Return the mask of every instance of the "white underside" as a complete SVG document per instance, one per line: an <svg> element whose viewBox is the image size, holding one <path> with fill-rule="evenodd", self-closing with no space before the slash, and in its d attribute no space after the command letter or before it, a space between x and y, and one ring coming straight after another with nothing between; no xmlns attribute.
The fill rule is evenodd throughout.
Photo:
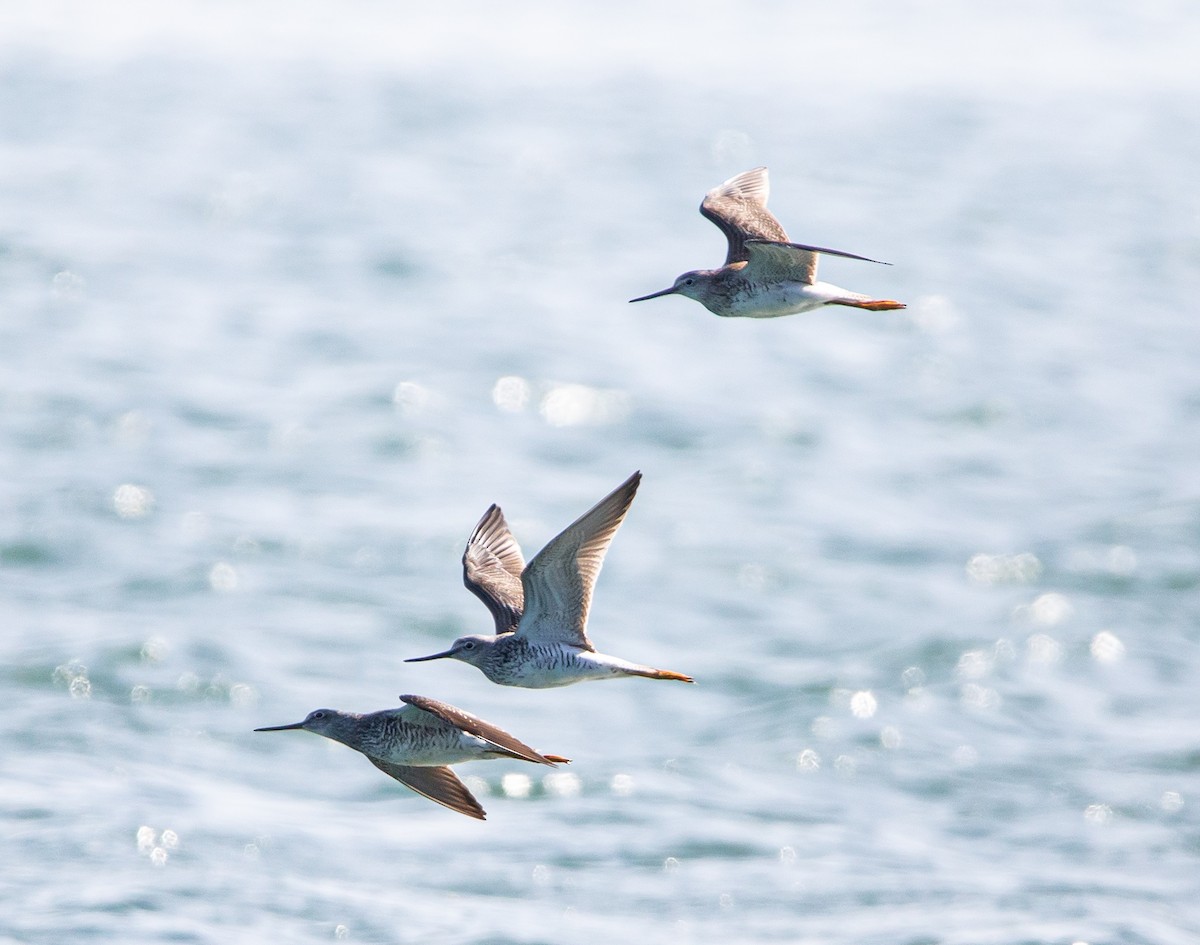
<svg viewBox="0 0 1200 945"><path fill-rule="evenodd" d="M625 674L624 669L645 669L638 664L592 651L565 648L566 657L560 665L544 666L527 663L522 666L519 673L506 675L502 683L525 688L555 688L585 681L617 678Z"/></svg>
<svg viewBox="0 0 1200 945"><path fill-rule="evenodd" d="M730 309L715 313L727 317L773 318L810 311L836 300L867 300L869 296L848 291L828 283L818 282L810 285L799 283L786 283L759 289L751 296L739 296Z"/></svg>
<svg viewBox="0 0 1200 945"><path fill-rule="evenodd" d="M457 732L447 732L444 736L422 744L405 747L397 751L382 756L384 760L397 764L411 766L440 766L491 758L507 757L508 753L498 751L486 740L467 733Z"/></svg>

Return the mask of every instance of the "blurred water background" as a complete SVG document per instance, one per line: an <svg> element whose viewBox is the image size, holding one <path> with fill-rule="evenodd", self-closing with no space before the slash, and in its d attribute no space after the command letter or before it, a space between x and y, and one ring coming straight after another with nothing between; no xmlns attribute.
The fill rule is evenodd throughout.
<svg viewBox="0 0 1200 945"><path fill-rule="evenodd" d="M18 942L698 943L1188 945L1200 937L1200 86L1200 19L1191 3L846 3L551 4L93 3L63 0L0 10L0 651L2 655L0 940ZM403 664L491 623L459 581L460 548L487 504L500 501L528 555L636 468L646 479L602 573L590 626L602 650L696 675L697 687L635 680L536 692L499 688L462 663ZM893 269L827 258L824 279L910 304L905 313L827 311L768 322L720 320L683 298L626 303L724 255L722 236L695 211L706 189L757 163L771 167L774 210L794 238L893 261ZM575 763L553 774L501 761L460 767L490 814L479 824L417 798L344 747L307 734L253 735L323 705L364 712L396 705L402 691L454 702Z"/></svg>

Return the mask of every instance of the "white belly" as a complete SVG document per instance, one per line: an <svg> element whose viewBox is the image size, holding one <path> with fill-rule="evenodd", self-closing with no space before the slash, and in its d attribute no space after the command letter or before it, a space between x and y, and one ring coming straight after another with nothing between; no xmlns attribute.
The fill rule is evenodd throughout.
<svg viewBox="0 0 1200 945"><path fill-rule="evenodd" d="M818 308L837 298L862 298L830 284L819 282L811 285L795 282L756 287L756 292L737 297L727 311L716 313L728 316L760 318L772 318L801 313Z"/></svg>

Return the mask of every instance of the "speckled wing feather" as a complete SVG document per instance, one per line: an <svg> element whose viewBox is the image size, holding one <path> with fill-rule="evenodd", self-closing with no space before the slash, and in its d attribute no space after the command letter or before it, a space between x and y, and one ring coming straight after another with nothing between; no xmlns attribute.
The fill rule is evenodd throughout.
<svg viewBox="0 0 1200 945"><path fill-rule="evenodd" d="M791 281L801 277L807 284L815 284L817 269L817 253L887 265L877 260L843 251L789 242L776 242L757 240L746 240L749 263L743 272L747 279L757 282Z"/></svg>
<svg viewBox="0 0 1200 945"><path fill-rule="evenodd" d="M522 576L526 608L516 632L534 643L565 643L589 650L593 648L585 632L594 585L610 543L628 511L641 479L641 472L635 472L625 482L578 519L544 547L527 566Z"/></svg>
<svg viewBox="0 0 1200 945"><path fill-rule="evenodd" d="M748 241L746 245L748 262L742 274L745 279L756 284L766 284L801 281L811 286L816 281L817 257L815 253L789 243Z"/></svg>
<svg viewBox="0 0 1200 945"><path fill-rule="evenodd" d="M749 259L745 244L747 240L756 239L778 242L788 242L788 236L780 223L766 208L769 191L767 167L758 167L731 178L707 193L700 207L701 214L714 223L724 234L729 242L725 265Z"/></svg>
<svg viewBox="0 0 1200 945"><path fill-rule="evenodd" d="M413 766L398 765L368 756L372 763L381 770L417 793L452 810L480 820L486 820L486 812L466 787L449 767Z"/></svg>
<svg viewBox="0 0 1200 945"><path fill-rule="evenodd" d="M525 565L520 548L510 530L499 506L493 504L482 517L469 538L462 558L464 583L488 608L494 618L496 635L514 631L524 610L524 593L520 577Z"/></svg>
<svg viewBox="0 0 1200 945"><path fill-rule="evenodd" d="M423 696L411 695L400 695L401 701L416 707L459 730L486 740L501 750L519 759L552 766L556 763L501 729L452 705Z"/></svg>

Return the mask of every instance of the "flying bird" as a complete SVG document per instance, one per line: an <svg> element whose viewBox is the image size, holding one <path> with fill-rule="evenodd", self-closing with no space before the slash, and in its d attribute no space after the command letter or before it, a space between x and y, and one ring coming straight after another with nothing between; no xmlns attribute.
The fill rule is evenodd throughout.
<svg viewBox="0 0 1200 945"><path fill-rule="evenodd" d="M511 758L552 766L570 761L557 755L543 755L500 728L454 706L420 695L401 695L402 707L365 714L350 713L332 709L314 709L302 722L258 728L255 732L305 730L336 740L364 754L375 766L419 794L452 810L483 821L486 812L449 766L466 761Z"/></svg>
<svg viewBox="0 0 1200 945"><path fill-rule="evenodd" d="M530 688L551 688L584 681L632 676L692 682L693 678L673 671L657 669L597 652L585 632L594 588L606 551L634 499L642 475L638 471L552 540L527 565L498 505L491 505L469 538L463 557L464 584L489 607L494 620L495 634L461 636L447 650L405 662L452 658L474 665L496 684Z"/></svg>
<svg viewBox="0 0 1200 945"><path fill-rule="evenodd" d="M767 167L759 167L737 175L707 193L699 211L724 233L729 243L725 264L719 269L690 271L679 276L671 287L629 301L637 302L677 293L695 300L720 317L771 318L808 311L827 305L839 305L875 311L905 309L905 303L887 299L876 299L817 280L817 255L824 254L871 262L879 261L846 252L790 242L781 224L766 208L769 191Z"/></svg>

